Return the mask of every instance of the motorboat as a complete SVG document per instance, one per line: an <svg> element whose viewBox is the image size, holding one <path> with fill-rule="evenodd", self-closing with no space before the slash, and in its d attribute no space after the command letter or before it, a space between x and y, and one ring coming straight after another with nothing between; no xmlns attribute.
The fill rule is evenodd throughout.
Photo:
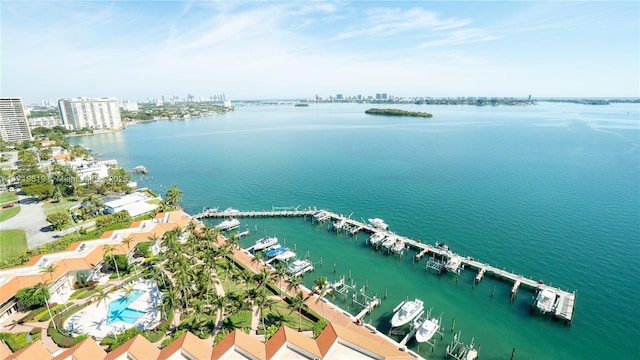
<svg viewBox="0 0 640 360"><path fill-rule="evenodd" d="M313 271L313 264L310 260L306 259L300 260L299 259L294 261L287 266L287 272L294 276L300 276L309 271Z"/></svg>
<svg viewBox="0 0 640 360"><path fill-rule="evenodd" d="M545 288L538 292L536 299L536 307L542 314L546 314L547 312L551 312L555 309L556 303L558 297L556 293L553 289L549 288Z"/></svg>
<svg viewBox="0 0 640 360"><path fill-rule="evenodd" d="M323 210L319 210L314 213L313 216L316 220L317 221L324 221L331 217L330 216L327 212Z"/></svg>
<svg viewBox="0 0 640 360"><path fill-rule="evenodd" d="M379 218L370 218L369 220L368 218L369 225L370 224L376 228L382 230L387 230L389 226L383 220Z"/></svg>
<svg viewBox="0 0 640 360"><path fill-rule="evenodd" d="M342 229L346 224L346 219L342 218L335 220L333 224L333 229L337 231L338 230Z"/></svg>
<svg viewBox="0 0 640 360"><path fill-rule="evenodd" d="M241 212L240 211L231 207L230 207L226 209L222 212L233 215L237 215Z"/></svg>
<svg viewBox="0 0 640 360"><path fill-rule="evenodd" d="M403 252L405 247L405 245L403 241L399 239L397 239L391 248L391 251L397 254L399 254Z"/></svg>
<svg viewBox="0 0 640 360"><path fill-rule="evenodd" d="M273 247L272 245L266 253L266 256L270 258L274 257L288 250L288 248L280 245L274 245Z"/></svg>
<svg viewBox="0 0 640 360"><path fill-rule="evenodd" d="M372 234L369 240L370 244L375 246L376 245L382 242L386 236L386 234L382 232L374 232L376 233Z"/></svg>
<svg viewBox="0 0 640 360"><path fill-rule="evenodd" d="M442 242L436 242L436 248L447 252L451 250L450 249L448 245L446 243Z"/></svg>
<svg viewBox="0 0 640 360"><path fill-rule="evenodd" d="M392 236L388 236L387 238L382 241L382 247L386 249L390 249L394 244L397 239L396 237Z"/></svg>
<svg viewBox="0 0 640 360"><path fill-rule="evenodd" d="M274 256L274 260L282 261L286 261L288 260L296 257L296 253L293 251L287 248L284 249L287 249Z"/></svg>
<svg viewBox="0 0 640 360"><path fill-rule="evenodd" d="M450 256L445 265L445 270L448 272L452 272L457 273L460 271L460 267L462 263L462 259L461 257L456 255L451 255L453 256Z"/></svg>
<svg viewBox="0 0 640 360"><path fill-rule="evenodd" d="M415 340L420 343L429 341L439 329L440 325L437 319L431 318L433 319L426 319L420 326L415 334Z"/></svg>
<svg viewBox="0 0 640 360"><path fill-rule="evenodd" d="M230 219L222 221L222 222L215 226L215 228L220 229L218 230L225 231L232 230L238 228L240 224L239 220L234 218L230 218Z"/></svg>
<svg viewBox="0 0 640 360"><path fill-rule="evenodd" d="M277 244L278 240L277 237L272 237L266 236L256 241L254 246L253 249L255 251L260 251L265 249L273 245Z"/></svg>
<svg viewBox="0 0 640 360"><path fill-rule="evenodd" d="M416 299L412 301L404 301L394 309L395 312L391 320L391 327L398 327L406 324L422 314L424 311L424 305L423 301L419 299Z"/></svg>

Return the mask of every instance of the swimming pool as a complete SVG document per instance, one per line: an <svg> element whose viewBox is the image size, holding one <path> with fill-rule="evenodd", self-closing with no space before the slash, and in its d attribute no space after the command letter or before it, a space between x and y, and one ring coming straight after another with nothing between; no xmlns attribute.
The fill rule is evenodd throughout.
<svg viewBox="0 0 640 360"><path fill-rule="evenodd" d="M107 318L107 323L110 324L115 322L122 321L130 324L134 324L139 318L145 314L145 312L129 308L127 307L140 297L145 292L141 290L133 290L128 299L123 296L109 303L109 312Z"/></svg>

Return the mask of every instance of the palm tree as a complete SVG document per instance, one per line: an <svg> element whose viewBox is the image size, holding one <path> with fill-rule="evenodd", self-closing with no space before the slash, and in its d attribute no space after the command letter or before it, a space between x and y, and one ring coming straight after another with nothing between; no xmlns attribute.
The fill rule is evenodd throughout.
<svg viewBox="0 0 640 360"><path fill-rule="evenodd" d="M44 283L38 283L35 287L34 295L41 293L45 296L44 297L45 302L49 315L50 318L53 323L54 328L57 330L57 327L55 322L52 316L51 310L49 306L50 293L47 285L46 282Z"/></svg>
<svg viewBox="0 0 640 360"><path fill-rule="evenodd" d="M115 247L108 245L104 245L104 254L105 256L109 256L110 255L115 265L117 275L119 280L120 280L120 276L118 268L117 262L115 259L113 252L115 249Z"/></svg>
<svg viewBox="0 0 640 360"><path fill-rule="evenodd" d="M269 298L266 294L262 293L255 299L255 304L258 308L262 325L263 330L266 330L265 323L264 325L265 312L270 310L274 307L275 303L275 301Z"/></svg>
<svg viewBox="0 0 640 360"><path fill-rule="evenodd" d="M285 264L281 262L278 262L275 266L275 270L271 275L272 278L274 282L277 282L279 287L281 286L282 279L284 279L287 275L287 269Z"/></svg>
<svg viewBox="0 0 640 360"><path fill-rule="evenodd" d="M41 268L40 273L47 274L51 275L50 276L50 280L52 280L53 272L54 274L57 268L57 265L53 263L51 263Z"/></svg>
<svg viewBox="0 0 640 360"><path fill-rule="evenodd" d="M178 188L176 184L172 184L174 185L167 191L165 198L165 204L171 208L174 209L179 209L180 207L179 203L182 199L183 195L183 191L182 191Z"/></svg>
<svg viewBox="0 0 640 360"><path fill-rule="evenodd" d="M127 245L127 250L130 250L130 244L133 240L133 239L131 235L129 235L123 239L122 242L123 243Z"/></svg>
<svg viewBox="0 0 640 360"><path fill-rule="evenodd" d="M323 299L326 292L328 288L328 285L325 277L318 277L314 282L315 286L314 291L315 292L319 295L317 299L316 298L316 303L322 299ZM324 318L323 302L321 302L322 317Z"/></svg>
<svg viewBox="0 0 640 360"><path fill-rule="evenodd" d="M302 284L302 278L296 275L289 277L289 281L287 285L287 291L292 291L290 290L297 291Z"/></svg>
<svg viewBox="0 0 640 360"><path fill-rule="evenodd" d="M168 291L164 293L162 306L165 311L165 313L173 312L177 307L179 302L178 295L176 289L172 287ZM176 320L174 316L174 321ZM167 317L168 319L168 314Z"/></svg>
<svg viewBox="0 0 640 360"><path fill-rule="evenodd" d="M254 275L254 281L255 281L257 285L257 289L262 289L266 288L266 285L269 279L269 274L265 268L262 268L260 272Z"/></svg>
<svg viewBox="0 0 640 360"><path fill-rule="evenodd" d="M109 317L108 305L107 303L109 299L111 291L107 291L106 292L104 288L96 288L96 294L95 296L97 300L96 307L98 307L100 303L104 303L105 307L106 314L106 320L108 323Z"/></svg>
<svg viewBox="0 0 640 360"><path fill-rule="evenodd" d="M298 311L299 317L299 322L298 331L301 331L301 315L302 317L301 310L305 303L305 299L304 295L302 291L298 291L295 296L295 297L291 298L291 302L292 310L293 312L294 309Z"/></svg>
<svg viewBox="0 0 640 360"><path fill-rule="evenodd" d="M258 268L258 264L263 260L265 255L264 254L263 252L257 252L253 254L253 258L251 259L251 263L255 263L256 265L256 271Z"/></svg>
<svg viewBox="0 0 640 360"><path fill-rule="evenodd" d="M125 284L123 288L124 292L124 296L126 301L127 301L136 289L131 286L132 285L126 284Z"/></svg>

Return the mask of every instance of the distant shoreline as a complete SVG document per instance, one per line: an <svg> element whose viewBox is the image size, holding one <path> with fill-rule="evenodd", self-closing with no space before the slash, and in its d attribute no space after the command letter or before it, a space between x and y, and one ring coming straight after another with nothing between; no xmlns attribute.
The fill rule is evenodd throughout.
<svg viewBox="0 0 640 360"><path fill-rule="evenodd" d="M374 115L386 116L409 117L414 117L431 118L433 115L429 113L423 112L408 111L404 110L386 108L388 109L371 108L366 110L365 109L365 114Z"/></svg>

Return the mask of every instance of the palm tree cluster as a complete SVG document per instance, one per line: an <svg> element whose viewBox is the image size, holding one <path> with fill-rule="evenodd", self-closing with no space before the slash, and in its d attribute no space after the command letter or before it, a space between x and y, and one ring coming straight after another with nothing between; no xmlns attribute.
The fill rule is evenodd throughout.
<svg viewBox="0 0 640 360"><path fill-rule="evenodd" d="M186 230L189 234L185 243L181 245L179 238L183 232L176 230L165 233L162 244L167 250L158 257L156 261L148 264L143 276L154 279L164 293L161 309L163 317L167 319L174 314L173 331L185 329L202 338L206 338L220 331L226 333L243 324L235 324L231 321L223 321L227 316L243 311L254 310L259 318L259 330L265 331L270 325L281 326L284 320L282 316L275 315L272 311L280 299L273 294L271 283L282 287L286 272L285 266L278 266L274 272L269 272L263 268L257 273L237 266L233 259L233 250L238 244L238 240L234 235L222 245L217 242L219 230L207 226L197 229L190 225ZM304 297L301 292L289 301L293 310L301 311L304 306ZM287 285L288 290L297 290L301 284L300 278L294 277ZM217 287L221 286L222 282L233 284L232 288L223 295L218 294ZM301 328L302 316L298 316L298 327Z"/></svg>

